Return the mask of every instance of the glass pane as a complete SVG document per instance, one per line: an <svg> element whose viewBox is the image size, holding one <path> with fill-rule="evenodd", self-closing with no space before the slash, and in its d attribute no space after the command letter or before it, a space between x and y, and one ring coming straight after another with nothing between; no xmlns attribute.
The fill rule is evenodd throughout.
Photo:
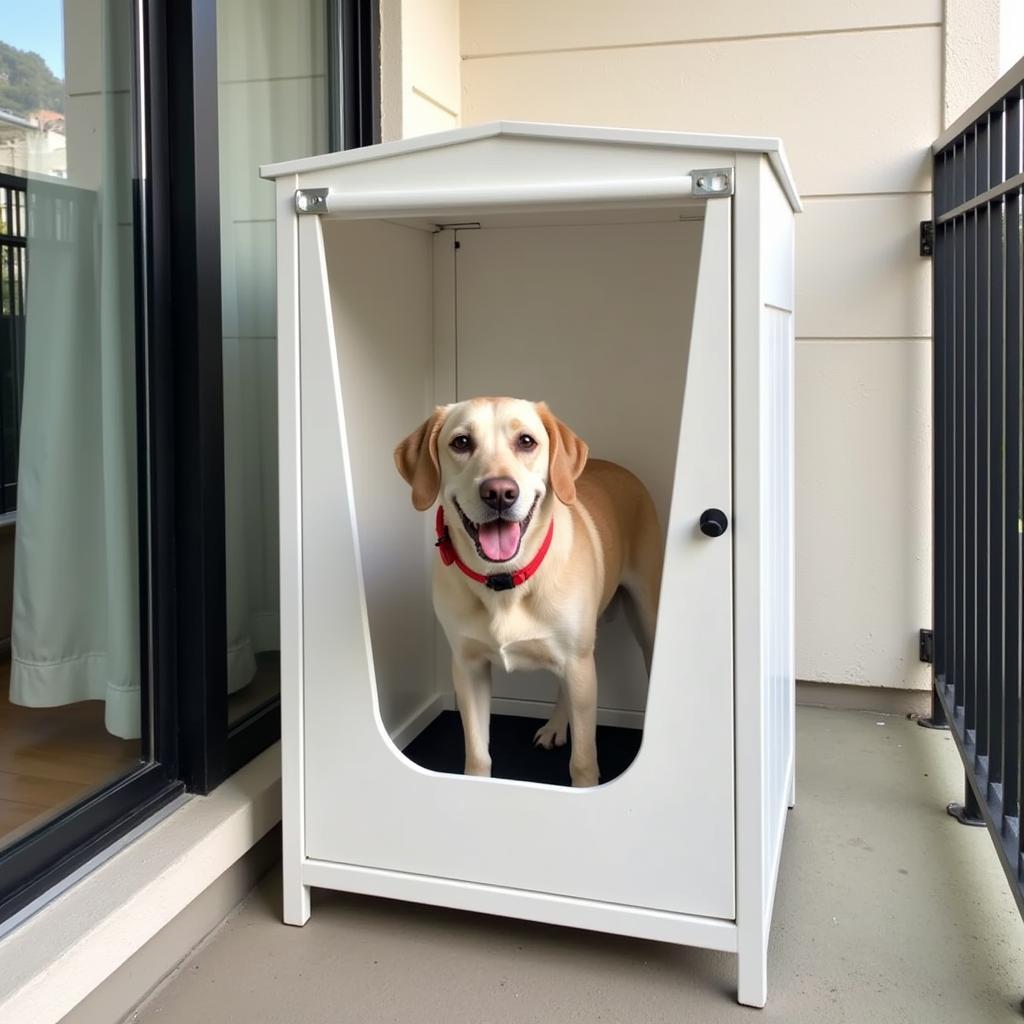
<svg viewBox="0 0 1024 1024"><path fill-rule="evenodd" d="M224 387L229 721L236 722L279 692L279 614L276 410L276 351L274 186L257 176L261 163L324 152L328 147L326 0L218 0L219 133Z"/></svg>
<svg viewBox="0 0 1024 1024"><path fill-rule="evenodd" d="M135 767L142 756L140 679L132 178L132 14L130 0L2 1L0 7L0 504L0 752L0 845L5 845Z"/></svg>

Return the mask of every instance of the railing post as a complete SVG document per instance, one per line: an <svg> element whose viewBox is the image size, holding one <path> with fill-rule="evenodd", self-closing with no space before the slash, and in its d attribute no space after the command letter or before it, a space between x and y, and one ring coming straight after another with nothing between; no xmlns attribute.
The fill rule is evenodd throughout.
<svg viewBox="0 0 1024 1024"><path fill-rule="evenodd" d="M947 730L949 729L949 723L943 707L936 691L936 687L941 684L935 679L931 691L931 710L928 718L924 718L918 719L918 725L925 728Z"/></svg>
<svg viewBox="0 0 1024 1024"><path fill-rule="evenodd" d="M983 817L969 779L965 777L965 795L963 803L952 802L946 806L947 813L956 819L960 824L975 827L984 827L986 823Z"/></svg>

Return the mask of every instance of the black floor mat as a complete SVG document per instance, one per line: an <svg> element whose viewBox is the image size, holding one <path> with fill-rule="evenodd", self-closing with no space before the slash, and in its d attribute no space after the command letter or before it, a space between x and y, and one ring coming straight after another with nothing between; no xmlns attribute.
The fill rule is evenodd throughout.
<svg viewBox="0 0 1024 1024"><path fill-rule="evenodd" d="M544 720L494 714L491 718L490 744L493 777L557 785L570 785L569 760L570 744L549 751L533 747L533 736ZM464 750L461 721L457 711L444 711L404 749L404 753L410 760L429 770L457 774L463 772ZM620 775L633 761L640 747L642 730L600 725L596 733L602 784Z"/></svg>

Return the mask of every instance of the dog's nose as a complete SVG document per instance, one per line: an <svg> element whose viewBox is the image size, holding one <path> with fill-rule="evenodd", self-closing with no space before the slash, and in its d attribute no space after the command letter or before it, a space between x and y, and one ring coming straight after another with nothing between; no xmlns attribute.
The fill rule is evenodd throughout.
<svg viewBox="0 0 1024 1024"><path fill-rule="evenodd" d="M511 507L519 497L519 489L515 481L509 477L498 477L485 480L481 483L479 491L481 498L485 504L499 513Z"/></svg>

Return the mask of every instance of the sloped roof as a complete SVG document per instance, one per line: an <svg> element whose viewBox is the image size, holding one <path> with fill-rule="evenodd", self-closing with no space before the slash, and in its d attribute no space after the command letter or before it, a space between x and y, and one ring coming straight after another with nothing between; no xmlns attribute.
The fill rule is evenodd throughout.
<svg viewBox="0 0 1024 1024"><path fill-rule="evenodd" d="M521 138L615 145L642 146L709 151L761 153L767 157L794 210L799 211L802 207L786 158L782 142L779 138L692 133L519 122L499 121L350 150L264 165L260 169L260 176L267 179L386 159L390 157L465 144L495 137Z"/></svg>

